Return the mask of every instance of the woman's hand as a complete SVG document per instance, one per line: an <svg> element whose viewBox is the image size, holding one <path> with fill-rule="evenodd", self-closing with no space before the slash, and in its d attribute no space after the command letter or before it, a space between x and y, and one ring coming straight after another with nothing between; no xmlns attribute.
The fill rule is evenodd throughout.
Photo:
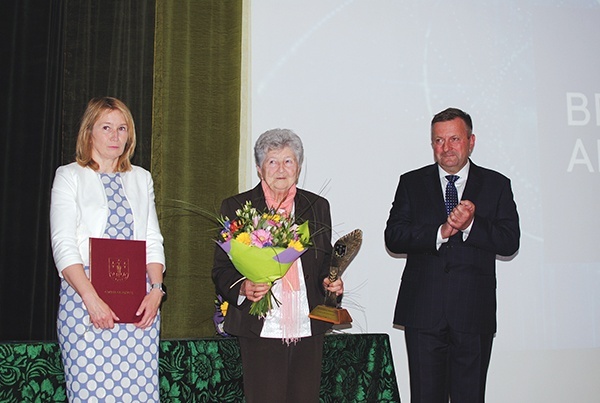
<svg viewBox="0 0 600 403"><path fill-rule="evenodd" d="M263 298L269 290L271 286L267 283L255 283L247 279L242 282L239 294L246 297L248 299L253 302L257 302Z"/></svg>
<svg viewBox="0 0 600 403"><path fill-rule="evenodd" d="M157 288L152 288L149 293L145 296L136 312L136 316L141 316L141 319L137 322L133 324L140 329L145 329L152 325L158 313L164 294L162 290ZM151 284L163 283L163 265L159 263L148 263L146 267L148 277Z"/></svg>
<svg viewBox="0 0 600 403"><path fill-rule="evenodd" d="M164 294L160 289L154 288L145 296L140 305L136 313L136 316L142 316L139 322L134 323L136 327L141 329L145 329L152 325L156 317Z"/></svg>
<svg viewBox="0 0 600 403"><path fill-rule="evenodd" d="M96 294L85 297L82 298L90 316L90 320L93 326L98 329L110 329L114 328L115 321L120 320L117 316L103 300Z"/></svg>
<svg viewBox="0 0 600 403"><path fill-rule="evenodd" d="M323 285L326 290L328 291L336 294L336 296L342 295L344 291L344 287L343 282L341 278L339 278L332 282L331 281L327 276L323 281Z"/></svg>
<svg viewBox="0 0 600 403"><path fill-rule="evenodd" d="M81 297L89 315L91 324L98 329L113 329L115 321L120 320L117 316L104 301L100 298L84 271L83 265L79 264L76 264L66 267L62 272L64 278L75 290Z"/></svg>

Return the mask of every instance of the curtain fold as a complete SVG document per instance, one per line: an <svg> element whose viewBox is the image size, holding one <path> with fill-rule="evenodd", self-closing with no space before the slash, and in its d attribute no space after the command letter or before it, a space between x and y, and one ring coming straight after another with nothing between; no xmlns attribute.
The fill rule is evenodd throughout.
<svg viewBox="0 0 600 403"><path fill-rule="evenodd" d="M62 2L58 0L45 1L12 2L4 1L0 3L0 34L3 39L0 48L0 138L0 227L0 340L49 340L57 338L55 321L58 296L58 279L51 255L49 239L49 198L51 182L60 152L60 131L62 28Z"/></svg>
<svg viewBox="0 0 600 403"><path fill-rule="evenodd" d="M164 236L167 267L165 282L168 288L168 297L162 308L162 338L174 338L211 336L215 334L212 318L215 295L211 274L214 245L213 240L217 234L216 219L222 199L238 191L240 113L242 0L205 1L183 0L156 0L156 29L155 38L152 167L162 232Z"/></svg>
<svg viewBox="0 0 600 403"><path fill-rule="evenodd" d="M133 163L150 170L152 118L152 100L154 45L155 5L154 1L121 0L66 0L65 5L64 100L63 112L64 118L62 164L74 161L76 139L81 117L89 100L93 97L108 96L117 97L127 104L133 115L136 127L137 143Z"/></svg>

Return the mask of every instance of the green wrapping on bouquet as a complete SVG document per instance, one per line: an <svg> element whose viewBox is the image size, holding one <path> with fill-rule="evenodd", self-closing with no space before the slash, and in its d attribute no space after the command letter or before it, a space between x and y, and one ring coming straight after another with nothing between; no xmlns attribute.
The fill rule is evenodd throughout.
<svg viewBox="0 0 600 403"><path fill-rule="evenodd" d="M298 251L293 248L271 247L259 248L248 245L233 239L219 245L228 255L233 264L242 275L251 281L257 283L271 283L285 275L294 261L298 259L306 250Z"/></svg>
<svg viewBox="0 0 600 403"><path fill-rule="evenodd" d="M236 268L242 275L251 281L257 283L266 283L271 284L285 275L294 261L300 257L306 250L299 251L293 248L270 247L258 248L253 246L249 246L241 242L233 240L218 244L228 255ZM273 307L273 300L279 306L279 302L273 295L270 288L269 291L258 301L252 303L250 310L250 314L264 318Z"/></svg>
<svg viewBox="0 0 600 403"><path fill-rule="evenodd" d="M307 249L298 250L292 247L287 248L267 246L261 248L256 246L248 245L235 239L232 239L218 244L228 255L236 269L246 278L255 283L266 283L271 284L285 275L291 266ZM260 301L253 302L250 311L251 314L263 317L273 308L273 299L279 306L279 302L274 297L270 289ZM298 227L297 231L302 241L307 243L310 238L308 223L307 221Z"/></svg>

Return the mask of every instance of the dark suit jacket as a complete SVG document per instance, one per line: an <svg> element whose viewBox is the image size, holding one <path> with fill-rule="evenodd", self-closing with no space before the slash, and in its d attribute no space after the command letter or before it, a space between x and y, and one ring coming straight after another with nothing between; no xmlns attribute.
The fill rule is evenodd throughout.
<svg viewBox="0 0 600 403"><path fill-rule="evenodd" d="M300 224L308 219L312 245L301 257L302 265L307 291L310 310L324 302L325 294L322 282L329 274L332 247L331 242L331 220L329 204L327 200L313 193L298 188L295 199L295 218ZM252 302L246 299L241 305L237 305L241 282L237 281L243 276L235 268L226 253L217 245L215 249L212 277L218 293L230 303L225 320L224 328L226 332L237 336L248 337L259 337L264 321L248 313ZM235 218L235 211L248 201L261 212L266 208L265 198L260 184L253 189L224 200L221 207L221 214L231 219ZM332 326L326 322L311 319L311 327L313 335L324 333Z"/></svg>
<svg viewBox="0 0 600 403"><path fill-rule="evenodd" d="M417 328L430 328L439 324L444 316L454 330L471 333L494 333L496 329L496 282L495 263L496 255L511 256L518 250L520 233L518 216L509 179L497 172L479 167L471 162L469 174L462 198L473 202L476 208L474 222L467 240L463 242L461 231L436 250L436 239L438 227L447 219L437 164L424 167L401 176L385 231L385 240L388 251L408 255L398 296L394 318L394 324Z"/></svg>

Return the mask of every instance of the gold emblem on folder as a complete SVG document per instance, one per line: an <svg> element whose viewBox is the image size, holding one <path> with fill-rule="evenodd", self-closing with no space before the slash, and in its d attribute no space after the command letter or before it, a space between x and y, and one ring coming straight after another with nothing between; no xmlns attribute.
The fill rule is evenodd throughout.
<svg viewBox="0 0 600 403"><path fill-rule="evenodd" d="M108 266L109 274L109 278L115 281L126 281L129 277L130 274L129 269L129 263L128 259L114 258L109 258Z"/></svg>

